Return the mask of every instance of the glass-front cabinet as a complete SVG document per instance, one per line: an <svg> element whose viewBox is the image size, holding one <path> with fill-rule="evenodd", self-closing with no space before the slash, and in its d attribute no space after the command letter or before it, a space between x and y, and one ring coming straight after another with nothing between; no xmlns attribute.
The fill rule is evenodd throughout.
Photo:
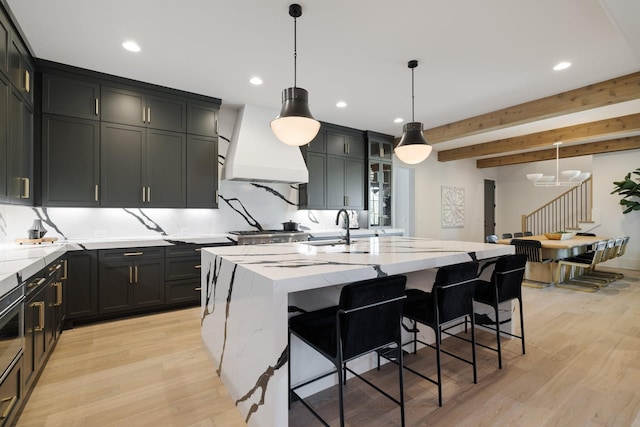
<svg viewBox="0 0 640 427"><path fill-rule="evenodd" d="M392 159L393 137L369 131L367 134L369 153L368 186L368 206L369 228L383 228L392 226Z"/></svg>

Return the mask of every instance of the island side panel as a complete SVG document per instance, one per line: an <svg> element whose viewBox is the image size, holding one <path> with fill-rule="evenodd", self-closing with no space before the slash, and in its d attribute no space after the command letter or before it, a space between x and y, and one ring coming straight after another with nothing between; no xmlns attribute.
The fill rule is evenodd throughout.
<svg viewBox="0 0 640 427"><path fill-rule="evenodd" d="M275 297L271 281L237 264L202 250L202 291L201 296L202 338L205 349L212 361L215 369L245 420L250 426L288 425L287 403L287 372L286 331L276 331L275 324L286 324L287 312L286 297Z"/></svg>

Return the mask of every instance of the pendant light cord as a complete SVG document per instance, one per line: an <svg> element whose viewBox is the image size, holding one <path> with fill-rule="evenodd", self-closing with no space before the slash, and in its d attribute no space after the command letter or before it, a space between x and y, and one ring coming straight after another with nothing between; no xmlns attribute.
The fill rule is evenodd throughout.
<svg viewBox="0 0 640 427"><path fill-rule="evenodd" d="M415 103L414 98L415 100L414 93L414 68L411 68L412 76L412 118L412 122L415 122L414 111L415 107Z"/></svg>
<svg viewBox="0 0 640 427"><path fill-rule="evenodd" d="M297 18L294 17L294 88L297 87Z"/></svg>

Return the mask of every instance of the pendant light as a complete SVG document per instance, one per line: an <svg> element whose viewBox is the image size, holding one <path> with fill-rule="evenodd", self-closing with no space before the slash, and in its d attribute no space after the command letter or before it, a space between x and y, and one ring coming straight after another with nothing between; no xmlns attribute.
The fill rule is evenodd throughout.
<svg viewBox="0 0 640 427"><path fill-rule="evenodd" d="M559 171L559 147L563 142L556 142L552 144L556 147L556 176L545 175L541 173L532 173L526 175L527 179L534 183L535 186L543 186L547 187L558 186L578 186L592 175L588 172L582 172L579 170L569 170ZM565 181L560 181L560 174L567 180Z"/></svg>
<svg viewBox="0 0 640 427"><path fill-rule="evenodd" d="M302 15L302 9L300 5L292 3L289 7L289 15L294 18L294 86L284 89L282 93L282 106L279 116L271 122L271 128L276 137L285 144L295 146L301 146L310 142L317 134L320 128L320 123L314 119L309 109L308 102L308 94L307 90L296 86L297 80L297 30L296 26L297 18Z"/></svg>
<svg viewBox="0 0 640 427"><path fill-rule="evenodd" d="M412 60L408 62L408 66L411 70L412 76L412 121L403 125L403 134L398 144L394 149L396 156L403 162L409 164L417 164L423 161L428 157L432 150L432 146L425 140L423 133L423 124L420 122L415 122L414 113L414 70L418 65L418 60Z"/></svg>

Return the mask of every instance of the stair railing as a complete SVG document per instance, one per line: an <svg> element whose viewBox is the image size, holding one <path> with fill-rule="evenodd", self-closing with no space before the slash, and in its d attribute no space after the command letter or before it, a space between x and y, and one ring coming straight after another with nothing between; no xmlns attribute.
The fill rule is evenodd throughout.
<svg viewBox="0 0 640 427"><path fill-rule="evenodd" d="M593 188L592 177L588 177L580 186L573 187L555 198L541 207L526 215L522 215L522 231L530 231L535 235L539 235L555 231L569 231L579 229L579 222L591 222L591 216L593 197Z"/></svg>

